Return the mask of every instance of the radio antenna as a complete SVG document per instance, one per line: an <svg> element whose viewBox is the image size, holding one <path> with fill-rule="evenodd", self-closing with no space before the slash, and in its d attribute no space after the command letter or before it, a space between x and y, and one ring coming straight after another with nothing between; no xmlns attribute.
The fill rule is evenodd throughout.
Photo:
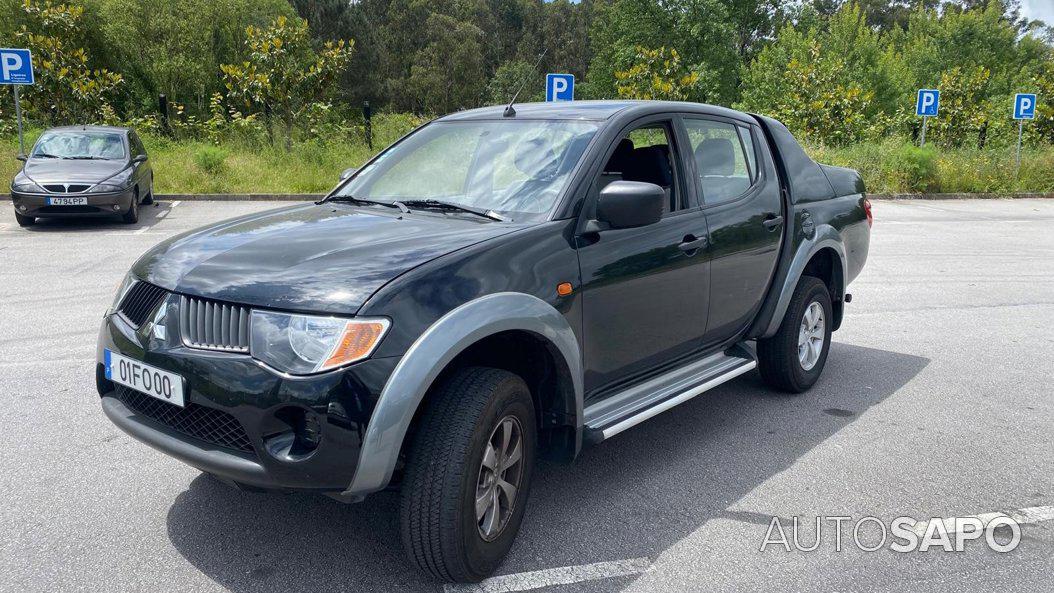
<svg viewBox="0 0 1054 593"><path fill-rule="evenodd" d="M503 117L509 118L516 116L516 112L513 106L524 87L531 77L530 73L521 83L520 87L516 91L503 113ZM539 56L532 71L537 72L539 65L546 54L548 48L544 48Z"/></svg>

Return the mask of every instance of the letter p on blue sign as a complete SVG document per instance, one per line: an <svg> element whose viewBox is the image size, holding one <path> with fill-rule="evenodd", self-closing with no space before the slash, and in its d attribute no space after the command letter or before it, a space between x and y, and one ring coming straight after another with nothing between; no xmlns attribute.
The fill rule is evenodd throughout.
<svg viewBox="0 0 1054 593"><path fill-rule="evenodd" d="M935 89L920 89L918 92L916 108L916 116L930 117L937 116L939 111L940 91Z"/></svg>
<svg viewBox="0 0 1054 593"><path fill-rule="evenodd" d="M567 101L572 101L574 97L574 75L570 74L561 74L549 73L546 77L546 102Z"/></svg>
<svg viewBox="0 0 1054 593"><path fill-rule="evenodd" d="M29 49L16 49L0 48L0 84L11 85L31 85L35 83L32 67L31 55Z"/></svg>
<svg viewBox="0 0 1054 593"><path fill-rule="evenodd" d="M1022 94L1015 95L1013 118L1018 120L1027 119L1034 119L1036 110L1036 102L1037 95L1033 94Z"/></svg>

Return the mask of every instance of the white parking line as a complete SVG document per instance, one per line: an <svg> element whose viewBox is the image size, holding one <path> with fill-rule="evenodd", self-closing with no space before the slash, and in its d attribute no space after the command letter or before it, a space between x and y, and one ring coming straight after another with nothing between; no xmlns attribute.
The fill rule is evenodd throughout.
<svg viewBox="0 0 1054 593"><path fill-rule="evenodd" d="M563 585L640 574L648 571L652 567L649 558L631 559L549 569L491 577L476 584L460 585L447 584L444 588L445 593L507 593L530 590L557 585Z"/></svg>
<svg viewBox="0 0 1054 593"><path fill-rule="evenodd" d="M921 536L925 535L931 522L936 521L943 522L946 533L954 533L961 522L955 519L977 519L985 526L997 518L1008 517L1019 524L1033 524L1054 519L1054 506L1037 506L1008 511L1009 512L995 511L971 516L954 518L927 519L916 522L912 529L917 534Z"/></svg>

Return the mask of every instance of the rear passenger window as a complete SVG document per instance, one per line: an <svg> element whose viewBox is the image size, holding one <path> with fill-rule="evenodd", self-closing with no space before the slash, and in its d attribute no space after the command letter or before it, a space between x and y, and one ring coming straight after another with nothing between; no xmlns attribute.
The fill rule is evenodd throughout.
<svg viewBox="0 0 1054 593"><path fill-rule="evenodd" d="M745 150L748 169L748 173L752 182L757 180L758 172L755 149L750 129L742 126L738 127L743 146Z"/></svg>
<svg viewBox="0 0 1054 593"><path fill-rule="evenodd" d="M744 140L749 138L749 134L745 134L745 138L741 139L737 126L719 121L686 118L684 121L694 156L704 203L710 205L737 198L749 189L753 182L754 159L753 142L750 142L750 159L748 160L744 147Z"/></svg>

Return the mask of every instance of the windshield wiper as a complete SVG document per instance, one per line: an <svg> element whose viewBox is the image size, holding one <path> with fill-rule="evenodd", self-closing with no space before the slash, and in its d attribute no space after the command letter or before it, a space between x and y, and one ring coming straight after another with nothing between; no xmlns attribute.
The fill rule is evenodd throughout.
<svg viewBox="0 0 1054 593"><path fill-rule="evenodd" d="M334 201L338 201L369 205L379 205L397 208L404 213L410 213L410 210L404 202L396 201L387 202L389 201L374 200L344 195L335 195L319 203Z"/></svg>
<svg viewBox="0 0 1054 593"><path fill-rule="evenodd" d="M73 160L112 160L107 158L103 157L87 155L78 155L76 156L64 157Z"/></svg>
<svg viewBox="0 0 1054 593"><path fill-rule="evenodd" d="M44 158L61 159L66 157L60 157L60 156L48 153L36 153L31 156L37 158Z"/></svg>
<svg viewBox="0 0 1054 593"><path fill-rule="evenodd" d="M414 200L406 200L402 203L409 207L428 208L453 211L459 211L473 214L482 217L501 222L507 222L511 220L489 209L471 207L451 202L433 199L418 199Z"/></svg>

